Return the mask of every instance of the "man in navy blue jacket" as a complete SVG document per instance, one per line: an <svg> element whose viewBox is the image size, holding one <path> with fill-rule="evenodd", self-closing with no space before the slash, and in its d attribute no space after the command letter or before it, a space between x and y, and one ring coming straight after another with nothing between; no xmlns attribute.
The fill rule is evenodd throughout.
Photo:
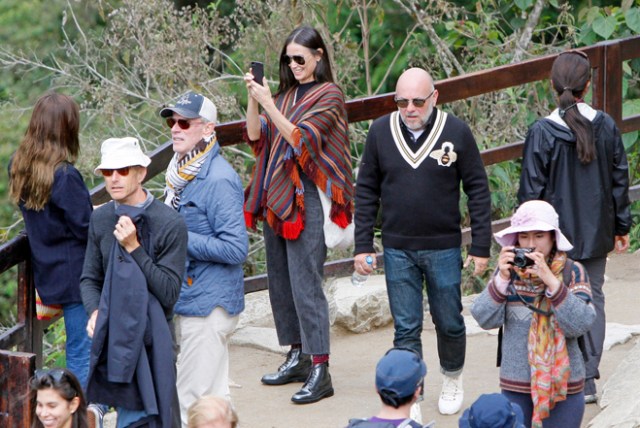
<svg viewBox="0 0 640 428"><path fill-rule="evenodd" d="M150 427L171 428L178 425L179 414L175 381L176 376L171 323L174 305L178 298L186 257L187 233L183 219L173 210L154 198L142 185L150 159L143 153L136 138L110 138L102 143L102 160L95 173L104 175L106 188L113 200L95 210L91 216L87 249L80 286L84 305L89 315L87 333L93 338L89 382L87 393L90 400L116 407L118 415L118 426L129 426L135 423L146 423Z"/></svg>

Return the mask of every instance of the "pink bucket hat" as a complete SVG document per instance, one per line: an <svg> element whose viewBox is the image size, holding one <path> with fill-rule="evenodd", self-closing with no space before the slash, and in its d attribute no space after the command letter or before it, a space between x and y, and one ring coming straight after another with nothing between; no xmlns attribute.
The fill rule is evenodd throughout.
<svg viewBox="0 0 640 428"><path fill-rule="evenodd" d="M556 248L561 251L567 251L572 250L573 246L562 233L559 228L559 217L552 205L544 201L538 200L533 200L524 203L517 209L511 219L511 226L501 231L494 234L496 240L502 247L506 246L515 245L517 241L517 234L521 232L536 231L555 231Z"/></svg>

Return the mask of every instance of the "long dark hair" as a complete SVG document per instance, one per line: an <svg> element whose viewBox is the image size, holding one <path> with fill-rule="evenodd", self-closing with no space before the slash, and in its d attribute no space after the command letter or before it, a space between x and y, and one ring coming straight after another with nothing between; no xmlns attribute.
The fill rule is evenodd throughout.
<svg viewBox="0 0 640 428"><path fill-rule="evenodd" d="M69 370L61 368L56 368L51 370L36 371L36 373L30 381L29 397L31 401L33 410L31 428L43 428L43 424L35 414L37 394L39 390L52 389L56 391L64 400L71 402L75 397L79 397L79 404L77 409L72 415L72 428L88 428L87 405L81 386L77 378Z"/></svg>
<svg viewBox="0 0 640 428"><path fill-rule="evenodd" d="M283 93L292 87L296 86L298 83L284 58L286 54L286 49L289 44L295 43L308 48L317 53L318 49L322 49L322 55L321 59L317 64L314 73L315 81L319 83L330 82L334 82L333 75L327 49L321 36L317 30L308 26L301 26L292 31L285 41L280 56L279 74L280 80L277 94Z"/></svg>
<svg viewBox="0 0 640 428"><path fill-rule="evenodd" d="M27 209L42 210L49 200L54 178L55 169L63 162L74 163L78 157L79 149L79 108L73 99L65 95L50 92L42 96L36 103L25 135L13 158L11 167L10 194L11 199L17 204L23 202Z"/></svg>
<svg viewBox="0 0 640 428"><path fill-rule="evenodd" d="M563 119L576 136L576 147L579 160L584 164L591 162L596 156L593 128L592 123L579 112L576 104L583 96L591 77L591 66L588 57L582 51L569 51L559 55L554 62L551 71L551 78L554 89L558 95L558 105Z"/></svg>

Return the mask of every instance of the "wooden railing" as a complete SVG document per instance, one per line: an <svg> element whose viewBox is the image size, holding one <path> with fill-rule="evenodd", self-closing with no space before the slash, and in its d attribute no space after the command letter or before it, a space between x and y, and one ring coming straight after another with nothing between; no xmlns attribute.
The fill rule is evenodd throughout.
<svg viewBox="0 0 640 428"><path fill-rule="evenodd" d="M0 247L0 274L18 265L17 325L0 335L0 351L0 367L0 427L25 426L30 410L29 404L20 399L26 391L27 380L35 367L41 365L42 353L42 332L45 324L36 320L34 290L29 262L30 255L26 235L21 234ZM640 35L627 39L610 41L582 49L589 56L593 68L592 81L592 103L594 107L605 111L613 117L623 133L640 130L640 115L622 118L622 73L623 61L640 58ZM434 84L439 91L439 105L501 90L520 85L547 79L556 54L514 64L494 68L439 81ZM394 93L347 101L347 110L350 123L373 119L395 110ZM520 141L481 152L485 166L520 158L524 142ZM243 120L217 125L216 130L219 142L223 146L241 143ZM148 168L147 177L151 178L164 172L173 153L171 144L167 143L151 153L152 162ZM350 273L352 266L351 258L327 263L324 272L326 277L344 275ZM259 275L245 279L245 293L266 289L266 275ZM93 202L97 204L108 201L109 197L102 184L92 191ZM633 186L629 195L633 201L640 199L640 186ZM492 223L495 231L506 226L508 219L502 219ZM470 233L467 229L463 233L463 243L470 243ZM18 352L7 351L15 347Z"/></svg>

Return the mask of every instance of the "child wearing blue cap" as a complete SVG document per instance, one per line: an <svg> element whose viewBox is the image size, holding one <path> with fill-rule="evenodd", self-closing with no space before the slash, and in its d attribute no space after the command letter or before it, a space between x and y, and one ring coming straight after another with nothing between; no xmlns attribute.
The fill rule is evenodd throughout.
<svg viewBox="0 0 640 428"><path fill-rule="evenodd" d="M465 411L459 421L459 428L524 428L524 417L523 412L519 405L515 403L511 403L505 396L499 393L483 394Z"/></svg>
<svg viewBox="0 0 640 428"><path fill-rule="evenodd" d="M425 363L417 353L407 349L393 348L386 353L377 364L376 371L376 389L382 403L381 411L375 416L367 419L351 419L347 428L403 428L407 427L418 428L434 427L432 423L424 426L420 423L410 418L411 407L420 400L423 392L423 380L427 371Z"/></svg>

